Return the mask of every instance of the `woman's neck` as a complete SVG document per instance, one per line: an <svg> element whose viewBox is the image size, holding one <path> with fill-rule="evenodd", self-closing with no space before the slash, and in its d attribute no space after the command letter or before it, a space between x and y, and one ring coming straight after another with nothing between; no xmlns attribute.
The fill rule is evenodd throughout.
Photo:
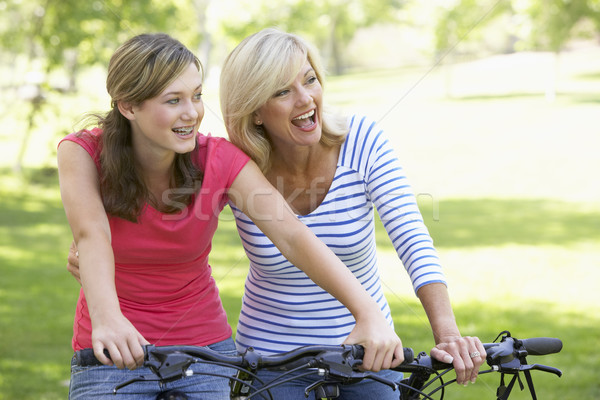
<svg viewBox="0 0 600 400"><path fill-rule="evenodd" d="M273 152L271 167L265 175L270 182L284 197L295 212L301 215L308 214L318 207L324 199L331 185L335 174L339 152L339 146L328 147L321 144L307 148L300 148L293 152L282 152L278 149Z"/></svg>
<svg viewBox="0 0 600 400"><path fill-rule="evenodd" d="M295 146L274 148L271 154L271 167L269 172L282 173L287 175L304 176L314 169L319 160L322 162L323 155L327 153L330 149L319 143L312 146Z"/></svg>

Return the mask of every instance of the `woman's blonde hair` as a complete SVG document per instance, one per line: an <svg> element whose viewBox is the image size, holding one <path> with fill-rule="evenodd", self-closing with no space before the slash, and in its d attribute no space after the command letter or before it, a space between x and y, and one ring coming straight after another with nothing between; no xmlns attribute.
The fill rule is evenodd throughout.
<svg viewBox="0 0 600 400"><path fill-rule="evenodd" d="M109 63L106 87L111 99L111 110L104 115L94 115L102 131L100 160L101 164L101 174L100 181L104 206L108 213L134 222L147 201L151 200L151 194L137 169L132 147L131 126L129 120L122 115L117 106L118 101L138 105L160 94L193 63L202 74L202 66L198 58L180 42L165 33L137 35L120 46L113 55ZM176 154L174 164L173 186L179 188L195 188L202 179L202 174L192 162L192 153ZM183 190L171 197L173 204L190 204L193 190ZM181 208L169 207L164 212L177 212Z"/></svg>
<svg viewBox="0 0 600 400"><path fill-rule="evenodd" d="M311 64L321 85L324 84L324 71L318 53L315 48L298 36L293 34L283 32L269 27L246 38L226 58L220 78L220 94L221 108L230 140L252 158L264 173L270 168L271 145L262 127L254 123L253 114L261 107L279 90L291 83L306 61ZM348 130L347 118L327 113L324 109L323 114L323 128L321 143L330 146L342 143Z"/></svg>

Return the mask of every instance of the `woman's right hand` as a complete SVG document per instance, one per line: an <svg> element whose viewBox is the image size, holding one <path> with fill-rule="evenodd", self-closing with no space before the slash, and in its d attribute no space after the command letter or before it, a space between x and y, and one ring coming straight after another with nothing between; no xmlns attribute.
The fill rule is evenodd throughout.
<svg viewBox="0 0 600 400"><path fill-rule="evenodd" d="M114 365L120 369L126 368L133 370L143 365L144 357L143 345L150 344L122 314L118 313L113 315L98 316L92 320L93 327L92 334L92 344L95 356L101 362L106 365ZM105 348L110 353L110 359L104 352Z"/></svg>

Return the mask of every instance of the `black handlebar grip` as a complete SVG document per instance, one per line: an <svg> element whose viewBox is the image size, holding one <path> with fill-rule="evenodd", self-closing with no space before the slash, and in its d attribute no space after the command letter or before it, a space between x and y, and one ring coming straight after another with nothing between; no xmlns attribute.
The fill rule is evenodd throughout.
<svg viewBox="0 0 600 400"><path fill-rule="evenodd" d="M556 338L539 337L537 338L522 339L521 341L524 347L529 355L544 355L557 353L561 351L563 345L561 340Z"/></svg>
<svg viewBox="0 0 600 400"><path fill-rule="evenodd" d="M404 359L403 364L410 363L414 361L414 352L412 348L409 348L405 347L404 349L403 347ZM364 355L364 347L361 345L354 345L353 348L352 354L354 358L363 360Z"/></svg>
<svg viewBox="0 0 600 400"><path fill-rule="evenodd" d="M404 352L404 359L403 363L405 364L412 363L414 360L414 352L412 348L405 348L407 347L403 348Z"/></svg>
<svg viewBox="0 0 600 400"><path fill-rule="evenodd" d="M97 366L102 364L96 357L92 348L88 348L77 351L75 354L76 362L78 366ZM102 351L107 358L111 359L110 354L106 348Z"/></svg>

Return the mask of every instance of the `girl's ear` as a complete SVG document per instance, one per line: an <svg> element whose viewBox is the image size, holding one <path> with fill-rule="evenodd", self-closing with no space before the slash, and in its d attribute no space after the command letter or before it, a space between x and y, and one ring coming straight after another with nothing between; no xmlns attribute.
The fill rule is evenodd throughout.
<svg viewBox="0 0 600 400"><path fill-rule="evenodd" d="M119 101L117 101L117 106L119 110L119 111L123 116L129 120L135 120L136 118L133 108L134 108L132 104L127 102Z"/></svg>

